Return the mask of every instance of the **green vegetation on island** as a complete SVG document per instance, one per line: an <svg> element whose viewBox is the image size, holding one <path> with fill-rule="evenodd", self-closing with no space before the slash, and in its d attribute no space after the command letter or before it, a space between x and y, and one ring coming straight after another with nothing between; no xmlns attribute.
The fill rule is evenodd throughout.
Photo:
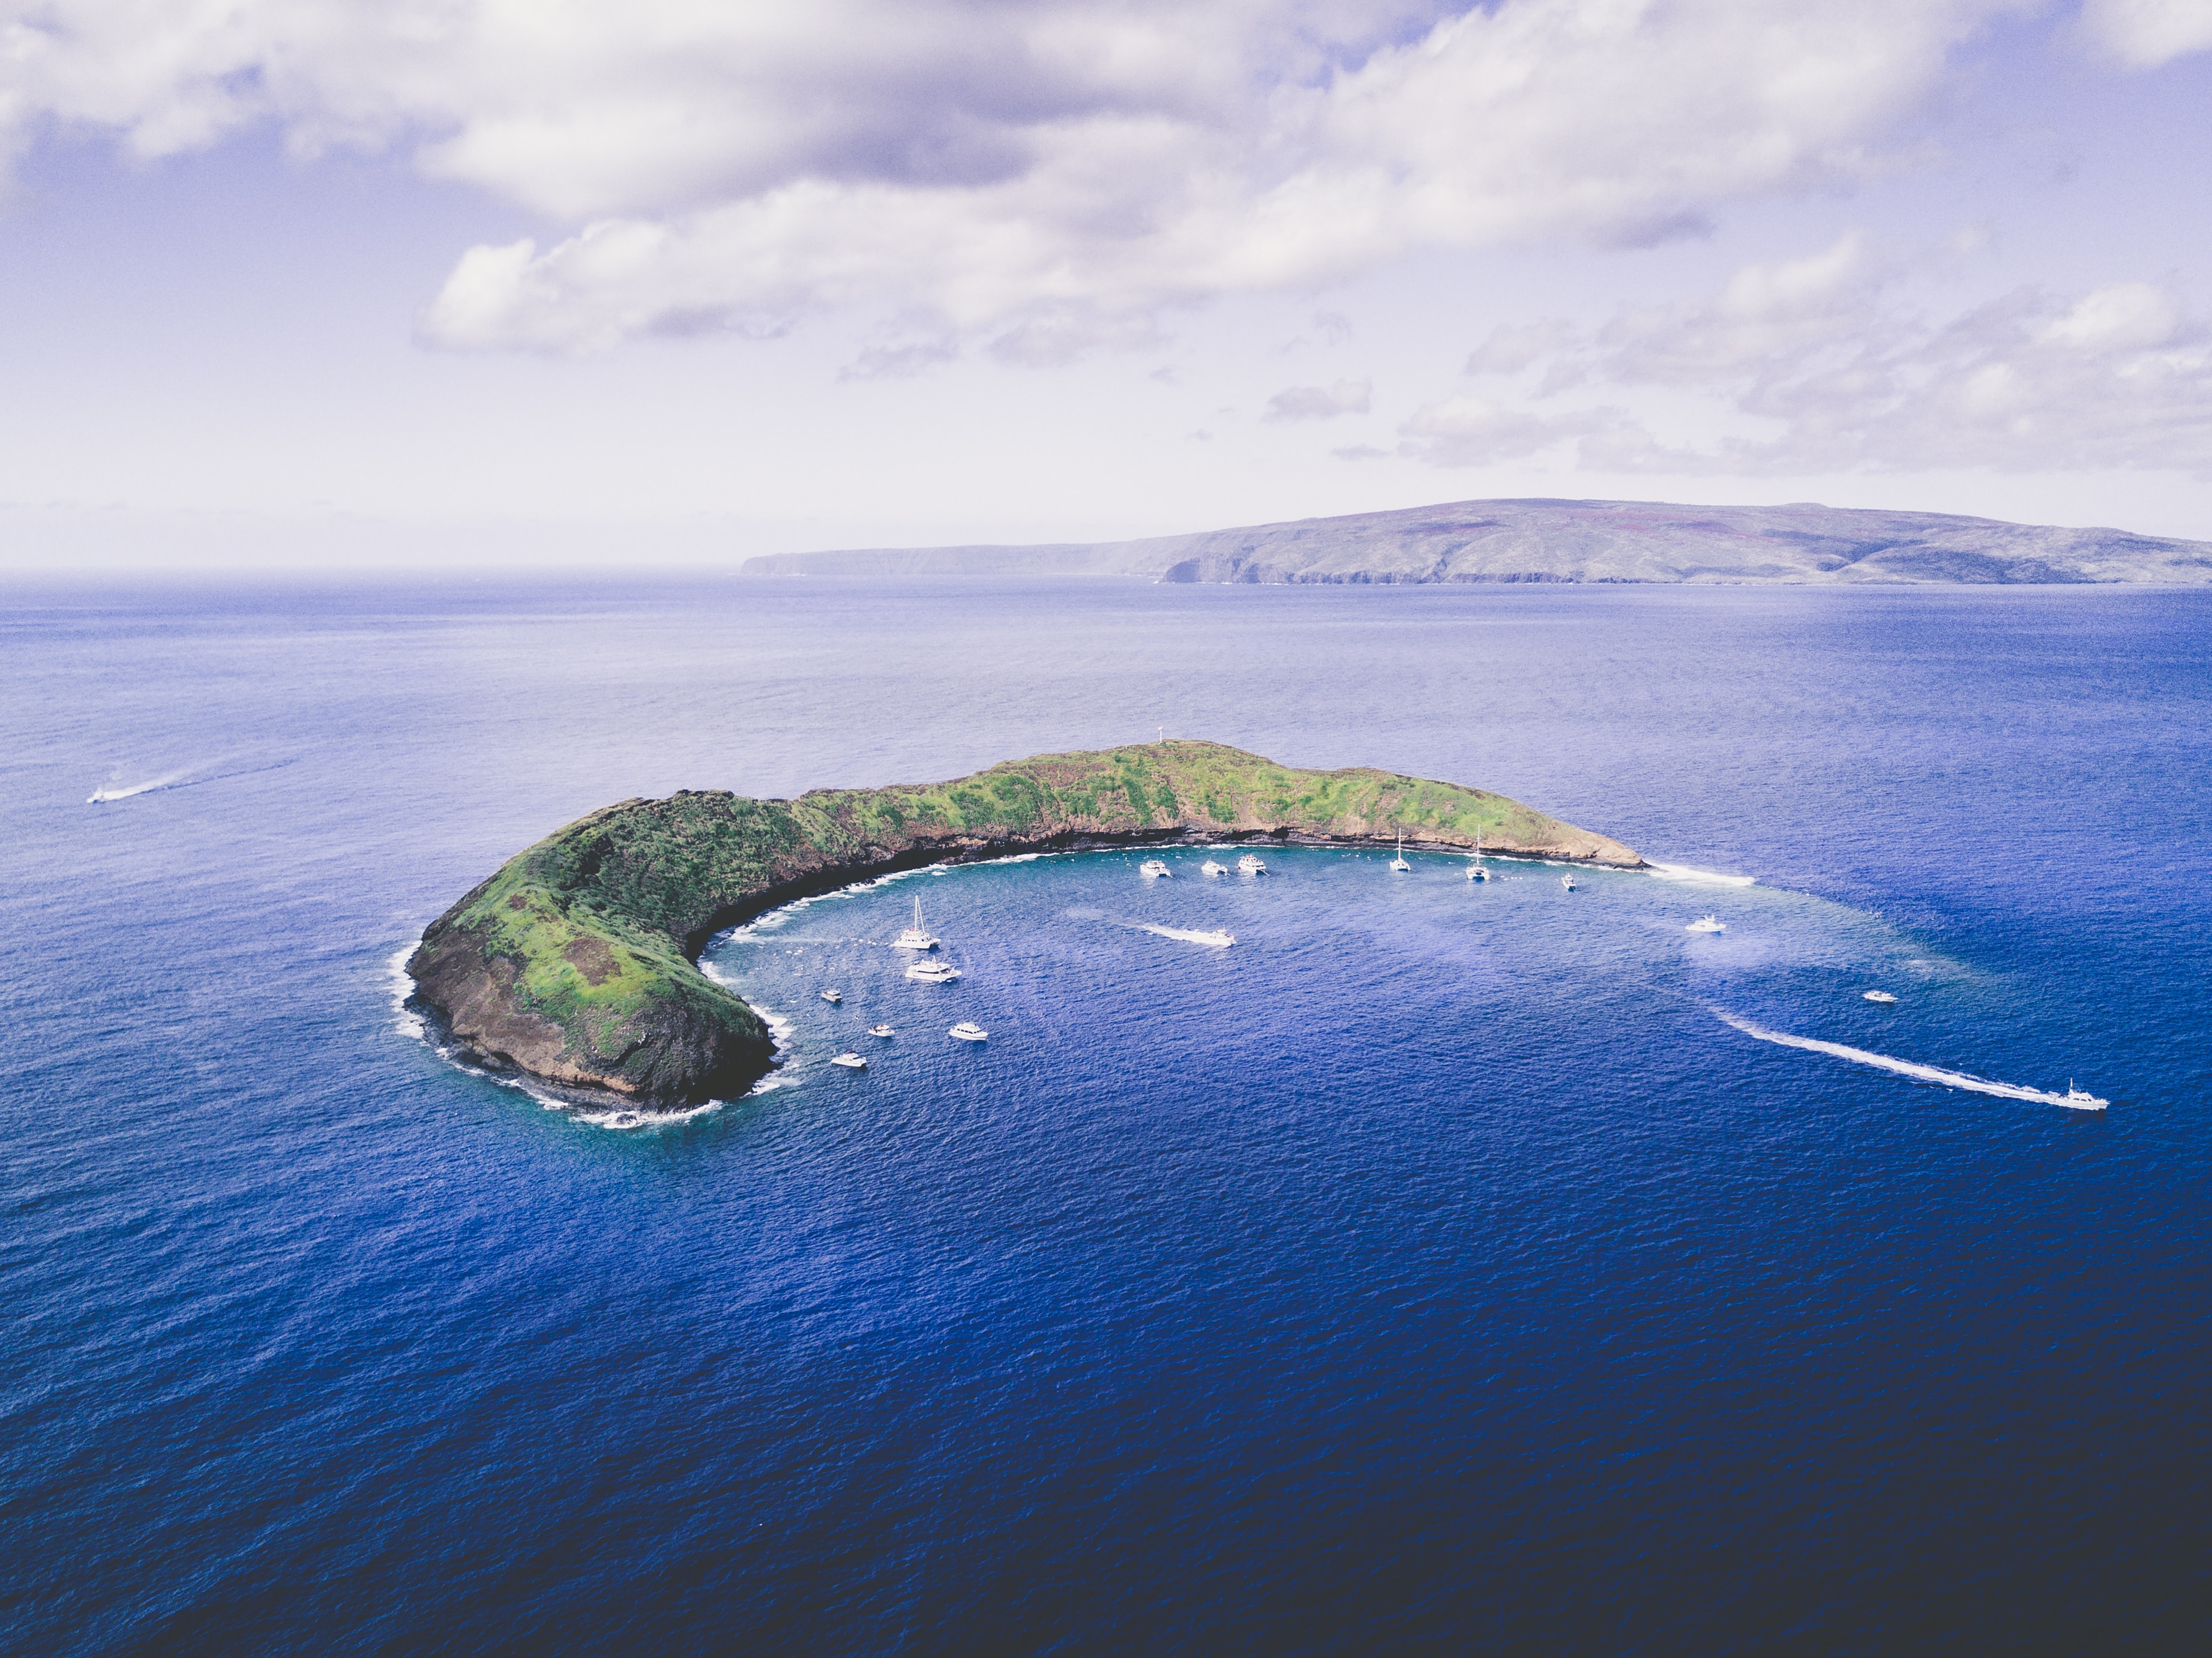
<svg viewBox="0 0 2212 1658"><path fill-rule="evenodd" d="M560 1089L651 1104L678 1104L744 1091L773 1063L773 1042L761 1017L694 964L710 937L776 904L890 870L1042 850L1180 841L1267 839L1306 844L1407 844L1486 850L1636 868L1635 852L1492 793L1367 768L1299 771L1218 744L1173 740L1100 751L1040 756L941 784L813 791L795 800L757 800L722 792L682 792L662 800L630 800L590 814L520 853L431 925L409 964L420 1002L477 1059Z"/></svg>

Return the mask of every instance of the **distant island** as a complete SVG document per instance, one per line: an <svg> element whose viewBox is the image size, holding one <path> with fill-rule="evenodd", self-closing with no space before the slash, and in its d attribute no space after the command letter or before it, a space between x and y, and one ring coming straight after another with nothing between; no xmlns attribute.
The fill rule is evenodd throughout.
<svg viewBox="0 0 2212 1658"><path fill-rule="evenodd" d="M1179 841L1248 841L1323 846L1388 844L1401 834L1411 846L1492 851L1626 868L1644 866L1632 849L1488 792L1368 768L1301 771L1212 742L1170 740L1103 750L1034 756L945 783L811 792L796 800L757 800L723 792L682 792L662 800L632 799L589 814L517 855L432 923L408 963L416 1004L477 1060L575 1098L665 1107L742 1094L774 1064L774 1044L761 1017L695 965L714 934L783 902L887 872L1013 854Z"/></svg>
<svg viewBox="0 0 2212 1658"><path fill-rule="evenodd" d="M1933 513L1834 508L1808 502L1775 507L1690 506L1643 502L1528 499L1478 501L1114 543L823 551L754 556L741 569L750 576L1117 575L1164 582L1397 584L1551 582L1650 584L2212 583L2212 542L2159 538L2115 529L2044 526Z"/></svg>

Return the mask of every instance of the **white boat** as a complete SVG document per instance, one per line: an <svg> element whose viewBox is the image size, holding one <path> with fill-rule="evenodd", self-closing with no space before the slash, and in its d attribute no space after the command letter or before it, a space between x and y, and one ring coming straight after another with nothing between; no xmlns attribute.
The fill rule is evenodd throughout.
<svg viewBox="0 0 2212 1658"><path fill-rule="evenodd" d="M1561 877L1561 884L1565 890L1571 891L1577 888L1572 874L1569 873Z"/></svg>
<svg viewBox="0 0 2212 1658"><path fill-rule="evenodd" d="M1212 878L1224 875L1228 872L1227 867L1209 858L1202 864L1202 873L1208 878Z"/></svg>
<svg viewBox="0 0 2212 1658"><path fill-rule="evenodd" d="M869 1029L866 1034L872 1037L889 1038L895 1035L895 1029L888 1023L874 1025Z"/></svg>
<svg viewBox="0 0 2212 1658"><path fill-rule="evenodd" d="M1397 837L1397 848L1394 859L1389 866L1393 872L1410 872L1412 869L1410 863L1402 857L1402 834Z"/></svg>
<svg viewBox="0 0 2212 1658"><path fill-rule="evenodd" d="M1171 872L1165 861L1157 859L1147 859L1140 865L1140 874L1147 878L1155 878L1170 877Z"/></svg>
<svg viewBox="0 0 2212 1658"><path fill-rule="evenodd" d="M950 1037L965 1042L980 1042L988 1040L988 1031L971 1022L963 1021L951 1027L948 1032Z"/></svg>
<svg viewBox="0 0 2212 1658"><path fill-rule="evenodd" d="M1239 873L1249 876L1266 873L1266 866L1262 859L1254 853L1249 853L1239 857L1237 867Z"/></svg>
<svg viewBox="0 0 2212 1658"><path fill-rule="evenodd" d="M918 895L915 899L913 923L899 933L893 942L894 949L927 951L936 949L939 941L927 932L922 924L921 902Z"/></svg>
<svg viewBox="0 0 2212 1658"><path fill-rule="evenodd" d="M950 983L961 977L959 972L948 963L934 960L925 960L912 964L906 969L904 976L908 979L934 984Z"/></svg>
<svg viewBox="0 0 2212 1658"><path fill-rule="evenodd" d="M1872 990L1863 993L1863 999L1870 1002L1885 1005L1894 1004L1899 999L1893 994L1881 990Z"/></svg>
<svg viewBox="0 0 2212 1658"><path fill-rule="evenodd" d="M834 1005L842 1003L842 993L833 988L823 990L820 993L821 999Z"/></svg>
<svg viewBox="0 0 2212 1658"><path fill-rule="evenodd" d="M853 1070L861 1070L866 1068L866 1061L864 1057L854 1052L848 1051L834 1056L830 1062L835 1066Z"/></svg>
<svg viewBox="0 0 2212 1658"><path fill-rule="evenodd" d="M2069 1085L2066 1095L2058 1097L2059 1102L2071 1108L2082 1109L2102 1109L2109 1106L2110 1102L2081 1090L2069 1078Z"/></svg>
<svg viewBox="0 0 2212 1658"><path fill-rule="evenodd" d="M1491 878L1481 862L1481 848L1479 830L1475 836L1475 844L1468 873L1468 879L1471 882L1486 882Z"/></svg>
<svg viewBox="0 0 2212 1658"><path fill-rule="evenodd" d="M1710 914L1686 926L1685 930L1690 932L1705 934L1717 933L1726 931L1725 925L1718 920L1716 915Z"/></svg>

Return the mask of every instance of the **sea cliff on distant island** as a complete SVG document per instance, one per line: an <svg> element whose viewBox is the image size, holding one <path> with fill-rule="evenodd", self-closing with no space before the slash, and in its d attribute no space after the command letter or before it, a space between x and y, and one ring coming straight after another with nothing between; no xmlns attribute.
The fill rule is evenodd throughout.
<svg viewBox="0 0 2212 1658"><path fill-rule="evenodd" d="M629 800L590 814L520 853L430 925L408 964L416 1001L476 1060L575 1097L670 1106L743 1093L773 1065L773 1042L760 1016L698 970L696 959L714 933L782 902L890 871L1042 851L1185 841L1263 841L1310 845L1389 844L1402 834L1407 846L1484 850L1634 869L1643 862L1631 848L1486 791L1367 768L1302 771L1211 742L1171 740L1100 751L1038 756L941 784L813 791L795 800L757 800L722 792L683 792L662 800Z"/></svg>
<svg viewBox="0 0 2212 1658"><path fill-rule="evenodd" d="M1834 508L1814 503L1755 507L1575 500L1480 500L1113 543L889 549L768 555L748 559L742 570L752 576L1119 575L1170 583L1415 585L1545 582L1661 584L2203 584L2212 581L2212 543L2166 538L2111 528L2038 525L1922 512Z"/></svg>

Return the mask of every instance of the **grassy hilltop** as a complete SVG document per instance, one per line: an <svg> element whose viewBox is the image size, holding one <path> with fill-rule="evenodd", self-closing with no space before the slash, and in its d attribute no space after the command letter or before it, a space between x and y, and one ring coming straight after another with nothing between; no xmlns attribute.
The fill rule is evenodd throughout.
<svg viewBox="0 0 2212 1658"><path fill-rule="evenodd" d="M773 1046L758 1016L697 970L694 958L714 932L780 902L879 871L1042 848L1192 839L1273 838L1314 844L1407 841L1411 844L1492 849L1636 867L1634 852L1495 793L1366 768L1300 771L1217 744L1176 740L1100 751L1038 756L945 783L811 792L796 800L757 800L720 792L683 792L662 800L631 800L590 814L520 853L431 925L409 965L422 999L479 1058L560 1087L669 1104L742 1090L769 1066Z"/></svg>

